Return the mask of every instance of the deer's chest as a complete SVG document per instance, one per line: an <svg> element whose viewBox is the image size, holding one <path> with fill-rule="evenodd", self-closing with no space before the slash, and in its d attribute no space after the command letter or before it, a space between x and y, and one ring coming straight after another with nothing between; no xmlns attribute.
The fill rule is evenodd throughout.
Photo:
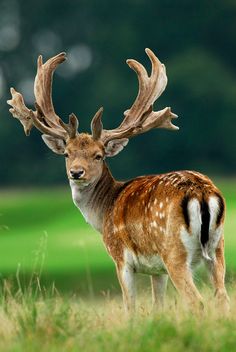
<svg viewBox="0 0 236 352"><path fill-rule="evenodd" d="M72 198L75 205L80 211L84 218L86 222L90 224L93 228L100 232L101 232L102 224L102 217L99 211L95 211L91 205L90 194L85 192L83 193L75 186L71 186L72 192Z"/></svg>

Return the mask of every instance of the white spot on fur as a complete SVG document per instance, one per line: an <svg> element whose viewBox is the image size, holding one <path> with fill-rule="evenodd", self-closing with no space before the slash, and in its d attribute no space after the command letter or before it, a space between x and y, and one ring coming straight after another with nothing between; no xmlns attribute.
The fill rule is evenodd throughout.
<svg viewBox="0 0 236 352"><path fill-rule="evenodd" d="M161 210L163 207L163 202L162 203L161 201L159 206Z"/></svg>
<svg viewBox="0 0 236 352"><path fill-rule="evenodd" d="M178 182L178 178L174 178L172 182L173 185L177 180Z"/></svg>
<svg viewBox="0 0 236 352"><path fill-rule="evenodd" d="M155 206L157 203L157 199L155 197L154 204Z"/></svg>
<svg viewBox="0 0 236 352"><path fill-rule="evenodd" d="M157 250L157 247L155 243L153 243L152 246L153 250Z"/></svg>
<svg viewBox="0 0 236 352"><path fill-rule="evenodd" d="M159 212L157 210L156 213L155 213L157 217L159 216Z"/></svg>
<svg viewBox="0 0 236 352"><path fill-rule="evenodd" d="M157 222L154 220L155 221L151 222L151 226L157 228Z"/></svg>

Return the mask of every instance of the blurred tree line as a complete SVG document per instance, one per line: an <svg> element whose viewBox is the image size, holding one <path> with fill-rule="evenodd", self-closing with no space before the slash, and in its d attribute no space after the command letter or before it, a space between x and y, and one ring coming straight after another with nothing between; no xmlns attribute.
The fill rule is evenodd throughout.
<svg viewBox="0 0 236 352"><path fill-rule="evenodd" d="M90 120L100 106L104 106L105 110L103 119L105 128L117 127L125 110L130 107L136 96L138 87L136 76L125 63L126 58L135 58L150 68L150 64L144 52L144 47L150 47L166 66L169 80L166 90L156 104L156 110L170 105L173 111L181 117L175 122L181 129L177 132L156 130L132 139L126 149L118 156L109 162L115 176L119 178L127 178L141 174L165 172L176 169L193 169L206 173L222 175L235 175L236 167L236 2L232 0L201 0L194 2L187 0L124 0L113 2L106 0L43 0L39 1L25 0L0 0L0 139L1 143L0 154L1 165L0 172L0 185L21 185L56 184L65 182L64 161L62 157L52 154L43 143L38 132L33 130L30 137L25 137L21 125L10 116L6 102L9 97L9 88L12 86L23 93L28 106L33 106L33 82L36 69L37 56L42 53L45 59L62 51L68 52L68 60L58 70L54 78L53 98L56 111L66 121L70 112L74 112L80 119L80 131L90 131Z"/></svg>

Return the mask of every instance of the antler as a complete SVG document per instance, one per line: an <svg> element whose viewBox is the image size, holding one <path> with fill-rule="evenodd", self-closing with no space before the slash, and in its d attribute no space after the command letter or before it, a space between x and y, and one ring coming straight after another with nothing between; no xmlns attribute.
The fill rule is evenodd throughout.
<svg viewBox="0 0 236 352"><path fill-rule="evenodd" d="M74 114L70 115L69 123L65 124L55 112L52 100L52 88L53 74L58 65L66 60L65 53L61 53L51 58L43 64L42 58L41 54L38 59L38 66L34 84L34 93L36 101L35 106L37 111L32 111L25 106L23 96L13 88L11 88L12 99L6 102L13 107L9 111L12 113L13 117L17 118L23 125L26 135L29 135L32 128L34 126L41 132L54 137L62 139L74 138L77 133L78 121Z"/></svg>
<svg viewBox="0 0 236 352"><path fill-rule="evenodd" d="M139 91L136 99L131 108L124 113L124 119L120 125L120 126L112 130L102 130L102 122L96 121L96 125L101 127L101 139L106 145L111 139L130 138L154 128L162 128L176 130L179 128L172 124L171 120L178 117L170 111L172 110L168 107L159 111L153 111L153 104L163 92L167 83L167 79L165 67L150 49L145 49L146 52L152 64L152 71L149 77L146 70L140 63L133 59L127 60L127 64L135 71L138 77L139 85ZM95 115L94 119L101 119L101 113L99 117ZM95 123L91 124L95 126Z"/></svg>

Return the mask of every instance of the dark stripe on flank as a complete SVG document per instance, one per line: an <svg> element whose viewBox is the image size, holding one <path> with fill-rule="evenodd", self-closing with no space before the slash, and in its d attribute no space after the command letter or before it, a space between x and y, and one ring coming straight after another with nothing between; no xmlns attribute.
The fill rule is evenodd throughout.
<svg viewBox="0 0 236 352"><path fill-rule="evenodd" d="M186 222L187 228L188 228L190 224L190 221L188 212L188 208L189 196L185 195L182 200L181 205L183 213L184 218L185 220L185 224Z"/></svg>
<svg viewBox="0 0 236 352"><path fill-rule="evenodd" d="M222 219L223 215L225 211L225 205L223 197L219 194L217 194L219 207L219 211L216 222L217 227L220 223Z"/></svg>
<svg viewBox="0 0 236 352"><path fill-rule="evenodd" d="M210 215L209 210L208 203L203 199L201 203L201 213L202 217L201 234L201 242L202 246L205 246L209 239L209 229Z"/></svg>

